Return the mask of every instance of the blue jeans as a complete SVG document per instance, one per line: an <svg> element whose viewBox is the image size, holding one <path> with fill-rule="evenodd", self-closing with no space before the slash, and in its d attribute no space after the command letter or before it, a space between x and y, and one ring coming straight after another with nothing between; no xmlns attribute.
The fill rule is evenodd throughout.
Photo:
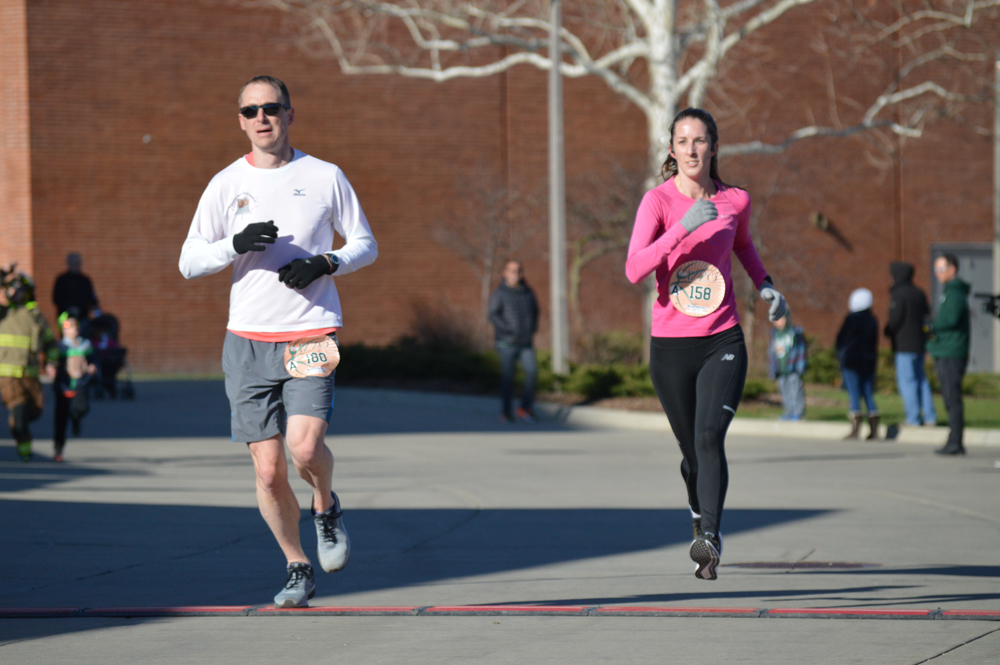
<svg viewBox="0 0 1000 665"><path fill-rule="evenodd" d="M924 362L924 354L912 352L896 352L895 363L898 390L904 402L905 415L906 423L911 425L936 424L936 412L931 389L925 373ZM924 414L921 420L921 410Z"/></svg>
<svg viewBox="0 0 1000 665"><path fill-rule="evenodd" d="M805 402L804 386L801 376L795 373L777 377L777 381L781 391L784 408L784 413L781 419L790 420L799 420L804 416Z"/></svg>
<svg viewBox="0 0 1000 665"><path fill-rule="evenodd" d="M533 407L535 388L537 377L537 362L534 348L503 345L498 345L497 350L500 356L501 372L501 397L503 414L512 416L513 386L517 360L520 360L524 376L522 408L530 413Z"/></svg>
<svg viewBox="0 0 1000 665"><path fill-rule="evenodd" d="M860 415L860 400L863 395L866 405L869 416L878 414L878 409L874 399L874 389L875 377L874 373L863 375L853 370L842 368L843 384L848 393L850 402L850 412Z"/></svg>

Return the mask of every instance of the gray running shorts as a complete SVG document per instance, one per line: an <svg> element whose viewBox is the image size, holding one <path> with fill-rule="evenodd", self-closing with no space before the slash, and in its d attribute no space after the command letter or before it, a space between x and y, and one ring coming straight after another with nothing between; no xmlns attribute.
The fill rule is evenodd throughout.
<svg viewBox="0 0 1000 665"><path fill-rule="evenodd" d="M231 405L232 418L231 423L233 441L249 443L266 440L284 431L288 415L304 415L318 417L329 422L333 406L335 370L329 377L292 378L284 366L284 353L287 343L262 342L243 338L227 330L223 350L222 359L227 395Z"/></svg>

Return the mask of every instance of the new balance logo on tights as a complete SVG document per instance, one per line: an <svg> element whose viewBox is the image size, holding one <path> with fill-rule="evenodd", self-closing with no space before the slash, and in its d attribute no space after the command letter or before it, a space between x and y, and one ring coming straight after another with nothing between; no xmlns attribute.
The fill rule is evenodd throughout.
<svg viewBox="0 0 1000 665"><path fill-rule="evenodd" d="M730 361L735 359L735 355L733 354L729 354L727 353L722 357L722 361Z"/></svg>

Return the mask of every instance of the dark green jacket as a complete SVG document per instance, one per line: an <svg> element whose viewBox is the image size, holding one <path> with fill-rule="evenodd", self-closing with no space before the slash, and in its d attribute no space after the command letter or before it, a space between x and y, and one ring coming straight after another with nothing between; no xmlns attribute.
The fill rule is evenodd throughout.
<svg viewBox="0 0 1000 665"><path fill-rule="evenodd" d="M969 354L970 326L970 312L968 304L970 285L955 277L944 285L944 296L931 329L932 337L927 345L927 350L933 358L966 358Z"/></svg>

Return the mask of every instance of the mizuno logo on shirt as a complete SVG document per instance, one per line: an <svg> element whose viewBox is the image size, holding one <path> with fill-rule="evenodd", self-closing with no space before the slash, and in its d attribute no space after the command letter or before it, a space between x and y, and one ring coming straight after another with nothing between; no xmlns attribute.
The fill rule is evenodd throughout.
<svg viewBox="0 0 1000 665"><path fill-rule="evenodd" d="M294 193L293 196L306 196L304 193L305 189L304 188L302 189L294 189Z"/></svg>
<svg viewBox="0 0 1000 665"><path fill-rule="evenodd" d="M735 358L734 354L726 354L722 357L722 361L731 361L735 359Z"/></svg>

